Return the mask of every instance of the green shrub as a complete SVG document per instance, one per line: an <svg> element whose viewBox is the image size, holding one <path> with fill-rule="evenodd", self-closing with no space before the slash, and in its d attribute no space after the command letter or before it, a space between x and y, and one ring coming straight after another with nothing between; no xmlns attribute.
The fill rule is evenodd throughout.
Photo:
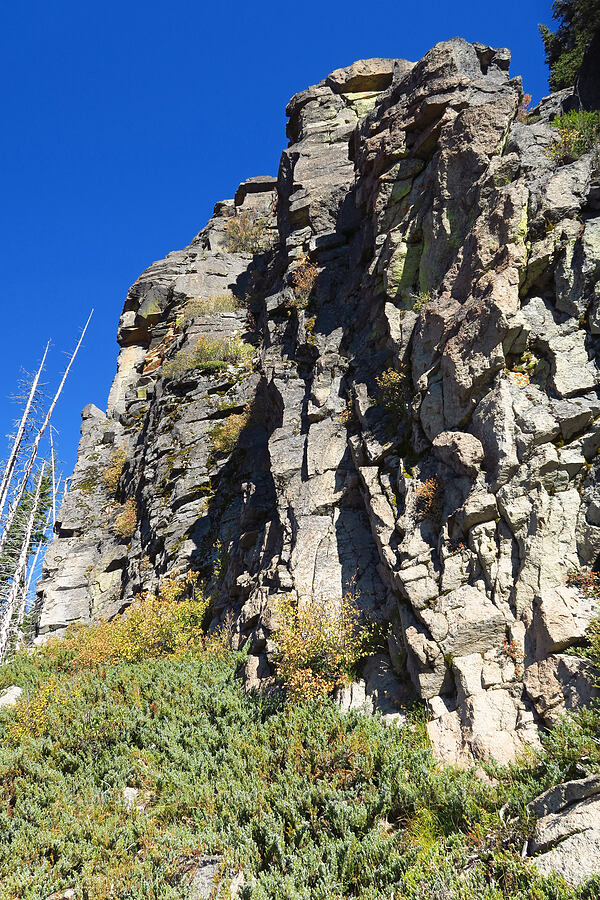
<svg viewBox="0 0 600 900"><path fill-rule="evenodd" d="M226 235L226 247L229 252L246 252L254 254L266 251L272 247L273 243L268 223L268 219L263 217L254 217L245 211L228 219L225 227Z"/></svg>
<svg viewBox="0 0 600 900"><path fill-rule="evenodd" d="M186 353L179 352L174 358L163 365L163 374L165 378L170 379L177 377L187 372L198 369L204 372L219 371L231 364L250 367L255 350L252 346L244 342L238 335L231 338L217 338L203 337L199 339L193 351Z"/></svg>
<svg viewBox="0 0 600 900"><path fill-rule="evenodd" d="M589 112L573 110L559 117L555 117L552 123L552 127L558 130L559 136L552 144L548 150L548 155L557 163L561 164L570 162L577 159L585 153L595 148L598 149L600 142L600 111Z"/></svg>
<svg viewBox="0 0 600 900"><path fill-rule="evenodd" d="M344 715L329 701L282 704L276 697L246 693L236 673L244 658L203 634L203 604L181 599L179 583L164 587L169 596L136 619L136 610L112 623L78 629L39 652L20 652L0 670L0 685L19 684L25 691L16 707L0 710L0 900L45 900L55 892L73 889L76 900L182 900L190 894L184 878L200 853L222 853L224 870L246 874L242 900L514 900L595 900L600 881L574 891L558 878L543 880L519 854L527 832L526 805L539 792L569 774L585 752L587 770L598 771L598 713L568 717L549 736L540 755L509 769L497 769L492 781L438 764L428 748L424 717L414 711L403 728L354 712ZM123 788L136 787L141 802L131 809L123 801ZM518 822L505 827L498 813L504 807L504 819Z"/></svg>
<svg viewBox="0 0 600 900"><path fill-rule="evenodd" d="M391 425L396 428L409 417L406 397L407 393L408 381L407 375L392 368L389 368L376 378L378 389L377 403L385 409Z"/></svg>
<svg viewBox="0 0 600 900"><path fill-rule="evenodd" d="M236 447L241 433L248 423L249 415L248 411L232 414L217 423L210 435L210 444L213 455L229 455Z"/></svg>
<svg viewBox="0 0 600 900"><path fill-rule="evenodd" d="M184 316L188 319L219 313L234 312L243 308L237 298L230 291L219 294L215 294L205 298L189 298L184 308Z"/></svg>
<svg viewBox="0 0 600 900"><path fill-rule="evenodd" d="M435 297L432 291L421 291L412 295L412 310L417 313L420 313L423 308Z"/></svg>

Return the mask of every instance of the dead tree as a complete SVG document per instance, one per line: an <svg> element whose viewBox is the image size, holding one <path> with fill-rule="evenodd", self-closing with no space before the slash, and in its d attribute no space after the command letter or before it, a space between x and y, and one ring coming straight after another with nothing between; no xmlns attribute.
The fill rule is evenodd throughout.
<svg viewBox="0 0 600 900"><path fill-rule="evenodd" d="M41 467L37 480L33 501L22 542L21 548L8 593L3 606L0 622L0 661L5 657L9 642L9 638L13 621L19 628L23 620L26 597L24 590L26 585L27 563L30 555L34 530L37 522L45 468L45 462Z"/></svg>

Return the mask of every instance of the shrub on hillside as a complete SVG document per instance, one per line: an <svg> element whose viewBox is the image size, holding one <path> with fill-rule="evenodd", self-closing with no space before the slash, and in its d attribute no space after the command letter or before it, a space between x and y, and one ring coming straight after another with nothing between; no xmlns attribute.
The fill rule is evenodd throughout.
<svg viewBox="0 0 600 900"><path fill-rule="evenodd" d="M359 615L354 598L350 593L333 600L314 599L297 601L289 595L279 599L276 605L278 628L276 634L278 673L292 700L312 699L330 694L334 689L349 682L360 659L364 655L370 636L367 629L361 629L359 625Z"/></svg>
<svg viewBox="0 0 600 900"><path fill-rule="evenodd" d="M41 652L50 659L59 659L66 655L69 660L69 667L74 670L122 661L133 662L162 655L182 652L193 646L201 646L204 638L203 628L209 604L208 600L199 589L192 588L196 578L193 574L182 580L168 579L161 584L158 595L147 594L137 599L126 612L108 621L102 621L94 625L69 627L64 638L47 641ZM192 589L192 596L182 600L182 595Z"/></svg>
<svg viewBox="0 0 600 900"><path fill-rule="evenodd" d="M223 879L215 894L225 900L233 874L245 873L244 900L277 898L387 900L596 900L600 879L573 890L559 877L545 879L519 854L534 824L527 817L527 803L543 790L569 777L600 770L600 716L592 709L564 718L544 741L544 749L508 769L495 768L489 776L442 766L428 748L424 716L415 710L404 725L390 724L355 711L345 714L328 701L281 705L276 697L246 691L236 674L245 658L200 635L196 620L182 631L193 639L166 641L166 652L157 649L152 628L144 629L148 642L132 662L101 646L94 655L87 648L97 626L81 628L75 645L56 639L42 651L20 652L0 670L0 687L18 683L25 691L14 709L0 709L0 900L41 900L73 890L75 898L94 900L183 900L190 897L189 877L204 854L221 854ZM139 791L133 807L124 801L124 788ZM181 585L173 580L165 592L181 598Z"/></svg>

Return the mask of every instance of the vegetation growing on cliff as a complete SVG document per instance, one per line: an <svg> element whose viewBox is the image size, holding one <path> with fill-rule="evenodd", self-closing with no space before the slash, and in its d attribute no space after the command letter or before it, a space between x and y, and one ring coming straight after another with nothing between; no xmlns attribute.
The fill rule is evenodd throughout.
<svg viewBox="0 0 600 900"><path fill-rule="evenodd" d="M573 110L563 115L553 119L552 126L558 131L558 136L549 148L548 153L553 160L560 164L568 163L577 159L587 152L600 146L600 112L578 111Z"/></svg>
<svg viewBox="0 0 600 900"><path fill-rule="evenodd" d="M272 245L272 239L268 225L268 220L263 217L255 217L247 212L242 212L229 218L225 226L227 250L231 252L245 252L256 254L268 250Z"/></svg>
<svg viewBox="0 0 600 900"><path fill-rule="evenodd" d="M233 413L227 416L216 424L209 437L212 454L218 456L230 454L237 445L242 432L247 425L249 420L249 411L245 410L240 413Z"/></svg>
<svg viewBox="0 0 600 900"><path fill-rule="evenodd" d="M305 256L301 257L297 266L293 271L291 275L293 294L294 299L293 304L297 309L306 309L315 286L319 271L317 265L313 263Z"/></svg>
<svg viewBox="0 0 600 900"><path fill-rule="evenodd" d="M353 595L347 594L338 600L306 600L299 605L290 595L281 598L277 605L278 630L276 634L278 673L293 700L313 699L329 695L334 689L348 683L368 645L368 633L360 628L358 611Z"/></svg>
<svg viewBox="0 0 600 900"><path fill-rule="evenodd" d="M193 319L197 317L233 312L237 311L243 308L239 300L229 291L218 294L213 294L205 298L193 297L189 298L186 303L183 311L186 319Z"/></svg>
<svg viewBox="0 0 600 900"><path fill-rule="evenodd" d="M549 735L544 752L521 766L495 772L493 781L437 765L428 747L423 716L414 711L402 727L356 713L342 714L329 700L283 704L279 698L245 694L235 673L243 657L203 631L207 603L198 595L177 604L182 585L176 583L158 599L146 600L127 616L89 628L83 627L33 653L22 652L0 670L0 685L19 684L25 692L15 709L0 711L0 899L43 900L55 891L71 889L76 900L119 898L165 900L189 896L186 880L199 853L222 854L224 878L218 897L226 899L228 879L240 870L246 875L241 900L356 898L364 900L594 900L600 881L575 891L556 878L544 881L520 856L521 843L531 827L525 803L546 786L573 774L582 757L589 771L600 769L600 716L594 710L564 721Z"/></svg>
<svg viewBox="0 0 600 900"><path fill-rule="evenodd" d="M192 351L187 353L179 352L175 357L164 364L163 369L164 378L171 379L196 369L205 372L224 370L229 364L242 365L250 365L254 352L254 348L242 340L238 335L232 338L201 337Z"/></svg>

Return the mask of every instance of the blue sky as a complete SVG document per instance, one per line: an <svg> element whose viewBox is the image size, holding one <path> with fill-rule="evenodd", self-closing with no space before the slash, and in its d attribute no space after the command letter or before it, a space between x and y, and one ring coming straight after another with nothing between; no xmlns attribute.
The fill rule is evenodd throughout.
<svg viewBox="0 0 600 900"><path fill-rule="evenodd" d="M18 409L8 401L22 368L33 370L49 337L54 343L49 367L54 381L92 306L96 313L55 417L60 455L67 470L72 469L79 435L80 409L90 401L104 409L116 362L116 327L127 288L150 262L187 244L208 219L217 200L232 196L238 183L251 175L276 173L285 138L285 106L291 95L355 59L376 56L418 59L436 42L457 35L513 50L512 75L522 74L525 88L537 99L547 93L547 74L536 24L550 21L551 2L505 0L501 6L480 2L360 2L336 0L206 4L200 0L72 2L68 0L20 0L3 4L0 13L0 65L4 89L0 151L0 284L4 341L0 390L0 430L6 434Z"/></svg>

